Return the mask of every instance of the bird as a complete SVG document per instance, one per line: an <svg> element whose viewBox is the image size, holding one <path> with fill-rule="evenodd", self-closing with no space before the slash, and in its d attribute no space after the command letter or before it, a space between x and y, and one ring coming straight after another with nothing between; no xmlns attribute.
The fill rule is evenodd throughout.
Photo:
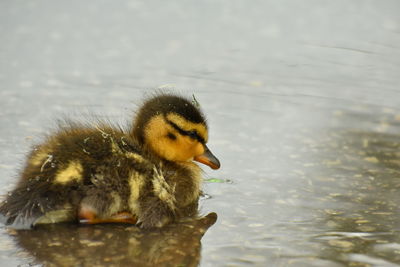
<svg viewBox="0 0 400 267"><path fill-rule="evenodd" d="M127 127L116 126L109 122L96 121L91 123L75 122L67 119L57 127L57 130L49 134L41 144L35 145L29 154L14 189L8 193L0 204L0 221L13 228L31 228L41 224L72 222L91 224L104 223L131 223L143 228L159 228L184 218L198 216L198 201L201 194L202 168L196 163L202 163L213 169L220 169L220 162L207 146L209 131L206 119L196 99L169 92L157 92L146 98Z"/></svg>

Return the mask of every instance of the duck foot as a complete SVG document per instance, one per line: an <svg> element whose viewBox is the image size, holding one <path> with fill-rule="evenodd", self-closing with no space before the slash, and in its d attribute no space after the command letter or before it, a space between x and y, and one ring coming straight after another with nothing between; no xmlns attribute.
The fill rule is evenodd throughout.
<svg viewBox="0 0 400 267"><path fill-rule="evenodd" d="M112 223L118 223L137 224L137 218L136 218L129 213L127 212L122 212L114 214L109 217L105 218L98 218L96 213L93 210L81 208L80 212L79 213L79 222L83 224L91 224Z"/></svg>

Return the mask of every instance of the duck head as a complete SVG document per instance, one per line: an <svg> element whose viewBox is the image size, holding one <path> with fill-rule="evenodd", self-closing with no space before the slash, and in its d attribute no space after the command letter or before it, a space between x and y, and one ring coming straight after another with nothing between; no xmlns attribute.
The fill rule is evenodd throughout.
<svg viewBox="0 0 400 267"><path fill-rule="evenodd" d="M178 95L162 93L148 99L138 111L132 130L132 135L137 139L139 143L158 156L169 161L178 162L187 162L193 160L207 165L213 169L218 169L220 166L220 162L207 147L208 135L208 128L205 117L196 103Z"/></svg>

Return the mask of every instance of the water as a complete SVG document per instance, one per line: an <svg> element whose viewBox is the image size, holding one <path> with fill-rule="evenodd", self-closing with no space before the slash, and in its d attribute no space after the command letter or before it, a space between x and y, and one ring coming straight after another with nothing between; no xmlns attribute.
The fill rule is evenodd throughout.
<svg viewBox="0 0 400 267"><path fill-rule="evenodd" d="M77 119L93 114L119 122L127 122L144 95L157 87L175 87L191 96L193 92L208 116L211 132L209 147L221 161L222 168L215 172L205 168L207 181L203 189L209 195L201 203L201 213L217 212L219 220L213 225L208 221L191 229L208 230L201 240L201 254L178 246L180 253L190 259L183 264L196 264L201 256L201 266L396 266L400 263L400 216L398 211L400 183L400 92L398 88L400 68L400 2L357 0L351 1L188 1L184 2L94 1L59 3L42 1L0 3L1 38L0 51L0 172L2 191L11 190L28 149L55 125L54 120L64 114ZM0 261L2 266L26 266L30 263L90 265L91 264L134 263L138 237L136 232L124 226L97 226L92 229L57 226L46 235L36 232L15 232L0 228ZM188 243L186 247L199 248L201 234ZM173 228L158 236L160 240L178 231ZM105 253L102 258L91 251L97 245ZM158 241L149 241L164 248L175 247ZM58 252L65 250L65 244L69 244L70 256ZM30 239L43 245L32 249ZM111 234L113 242L105 242Z"/></svg>

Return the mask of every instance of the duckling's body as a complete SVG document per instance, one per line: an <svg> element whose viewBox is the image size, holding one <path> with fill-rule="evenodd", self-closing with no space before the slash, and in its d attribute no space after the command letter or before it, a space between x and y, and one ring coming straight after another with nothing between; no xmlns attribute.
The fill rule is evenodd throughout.
<svg viewBox="0 0 400 267"><path fill-rule="evenodd" d="M159 94L147 101L139 111L133 126L127 133L119 128L100 124L93 126L70 123L51 136L41 145L35 147L29 156L17 186L0 205L0 212L5 218L6 224L11 224L17 227L24 227L42 223L49 223L67 221L86 221L91 223L112 221L138 223L145 228L158 227L182 217L196 215L201 182L200 169L192 160L194 159L207 164L214 168L219 168L219 162L209 151L205 145L208 137L205 119L196 106L186 99L175 95Z"/></svg>

